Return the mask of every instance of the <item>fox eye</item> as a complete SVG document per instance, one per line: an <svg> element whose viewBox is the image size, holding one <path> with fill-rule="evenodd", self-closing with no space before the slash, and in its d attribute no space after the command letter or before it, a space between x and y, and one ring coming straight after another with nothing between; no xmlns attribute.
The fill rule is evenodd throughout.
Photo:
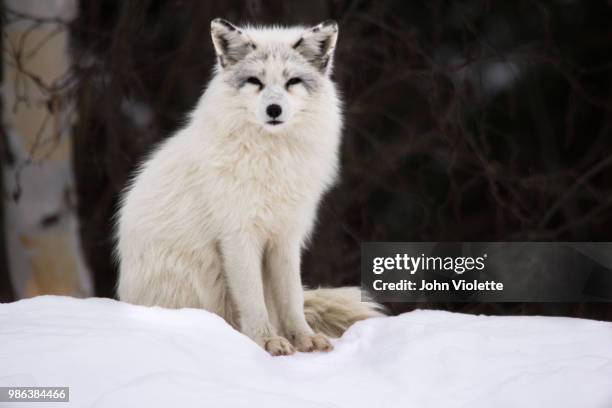
<svg viewBox="0 0 612 408"><path fill-rule="evenodd" d="M256 77L248 77L246 80L246 82L251 84L259 86L261 88L263 88L263 83Z"/></svg>
<svg viewBox="0 0 612 408"><path fill-rule="evenodd" d="M289 88L290 86L298 84L302 82L302 79L298 77L296 77L289 79L286 83L286 87Z"/></svg>

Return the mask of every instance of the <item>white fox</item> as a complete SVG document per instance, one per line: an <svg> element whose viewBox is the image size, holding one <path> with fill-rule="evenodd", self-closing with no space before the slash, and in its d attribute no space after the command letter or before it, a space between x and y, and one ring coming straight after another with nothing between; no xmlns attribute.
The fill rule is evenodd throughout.
<svg viewBox="0 0 612 408"><path fill-rule="evenodd" d="M212 37L218 60L214 76L185 126L160 146L140 168L123 197L118 217L117 255L120 263L119 298L137 304L175 308L186 307L201 308L218 314L273 355L284 355L299 351L332 350L327 336L339 336L355 321L379 315L379 305L362 301L358 288L303 290L300 275L300 254L313 228L320 199L336 179L342 122L340 101L330 75L338 30L336 22L328 21L311 28L238 28L221 18L211 22Z"/></svg>

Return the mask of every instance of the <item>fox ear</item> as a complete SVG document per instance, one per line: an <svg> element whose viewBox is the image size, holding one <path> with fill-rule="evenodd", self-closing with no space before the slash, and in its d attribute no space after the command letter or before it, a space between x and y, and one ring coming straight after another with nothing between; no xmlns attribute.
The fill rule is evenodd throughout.
<svg viewBox="0 0 612 408"><path fill-rule="evenodd" d="M332 20L328 20L305 31L297 42L292 47L297 51L319 70L324 73L330 74L333 60L333 56L338 34L338 26L336 22Z"/></svg>
<svg viewBox="0 0 612 408"><path fill-rule="evenodd" d="M211 21L211 34L214 47L220 64L223 68L235 64L256 48L256 46L246 34L226 20L217 18Z"/></svg>

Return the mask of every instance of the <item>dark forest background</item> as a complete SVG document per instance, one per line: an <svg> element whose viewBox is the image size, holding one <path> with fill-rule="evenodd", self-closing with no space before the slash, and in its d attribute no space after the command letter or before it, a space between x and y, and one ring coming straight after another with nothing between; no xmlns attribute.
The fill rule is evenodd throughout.
<svg viewBox="0 0 612 408"><path fill-rule="evenodd" d="M361 241L612 241L612 3L604 1L404 1L311 1L81 0L79 17L70 24L71 46L78 76L78 120L74 129L74 168L77 184L80 233L87 262L92 271L96 296L113 296L117 276L111 255L111 220L120 193L134 167L156 143L171 135L194 105L210 77L215 57L209 35L210 20L219 16L236 23L310 25L331 18L340 22L334 77L344 96L346 121L342 154L342 179L323 202L315 236L304 258L303 275L306 285L358 285ZM601 304L389 304L392 313L425 306L473 313L567 315L612 320L612 305ZM125 111L126 101L151 113L145 125Z"/></svg>

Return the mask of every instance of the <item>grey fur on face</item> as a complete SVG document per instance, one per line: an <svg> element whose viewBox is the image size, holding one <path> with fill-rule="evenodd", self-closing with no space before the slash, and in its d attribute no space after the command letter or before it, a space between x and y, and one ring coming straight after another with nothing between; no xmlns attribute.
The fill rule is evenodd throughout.
<svg viewBox="0 0 612 408"><path fill-rule="evenodd" d="M289 49L282 49L258 49L248 54L245 58L234 65L230 68L231 74L228 78L228 83L234 88L239 89L248 83L248 79L254 77L262 82L262 89L270 85L278 85L286 88L289 80L293 78L299 78L300 82L310 94L316 92L320 84L322 74L308 64L304 64L303 58L294 51ZM269 65L282 66L282 73L274 75L270 70L265 67Z"/></svg>

